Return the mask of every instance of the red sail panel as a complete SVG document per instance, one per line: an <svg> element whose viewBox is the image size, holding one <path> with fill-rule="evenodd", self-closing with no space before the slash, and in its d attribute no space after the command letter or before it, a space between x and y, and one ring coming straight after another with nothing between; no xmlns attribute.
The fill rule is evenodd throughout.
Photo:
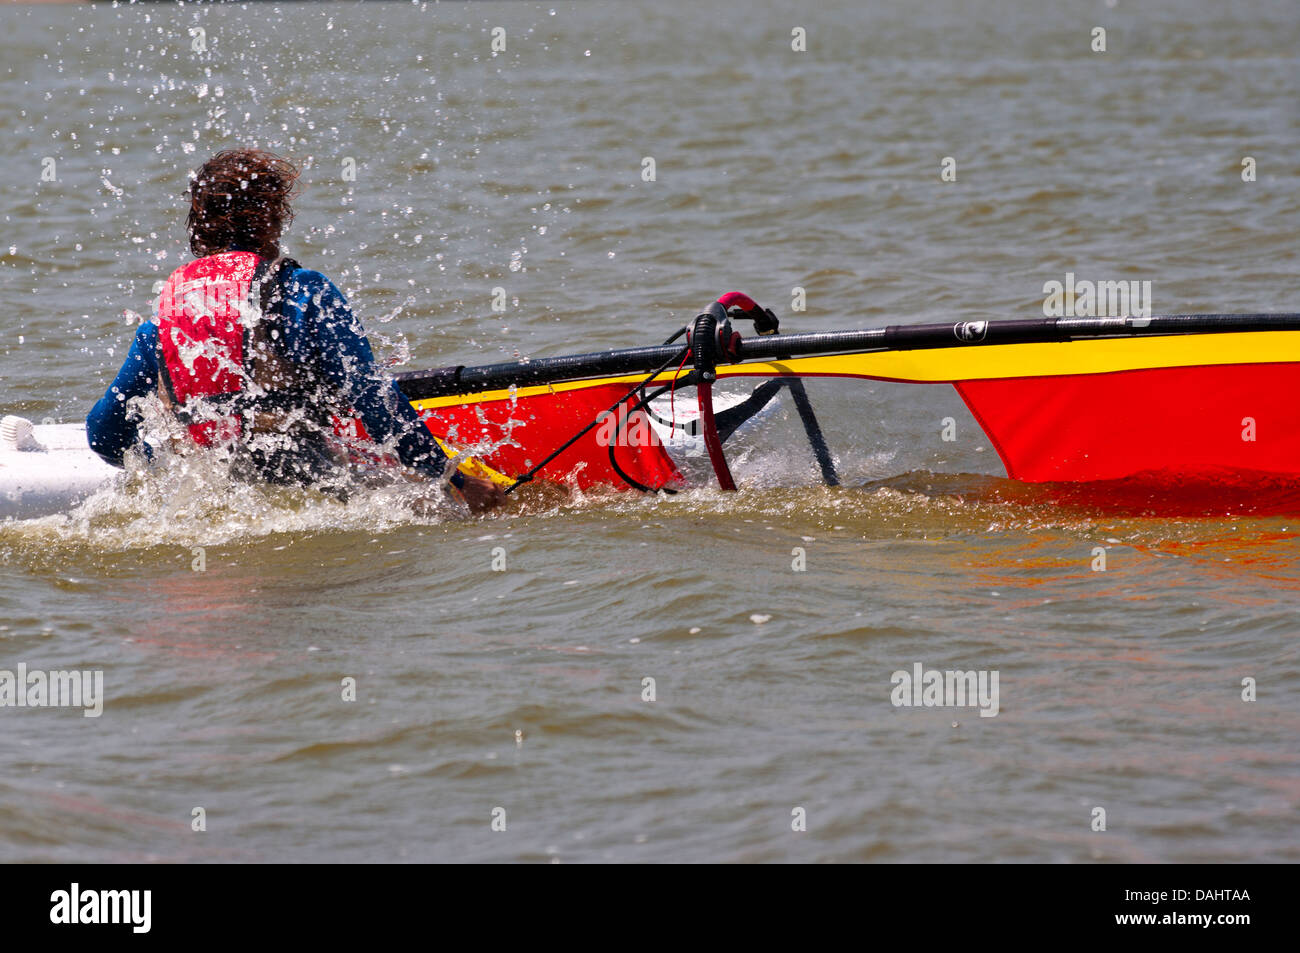
<svg viewBox="0 0 1300 953"><path fill-rule="evenodd" d="M1029 482L1112 480L1146 473L1214 475L1226 480L1248 480L1251 474L1281 474L1300 478L1300 402L1297 398L1300 365L1291 363L1156 368L1090 375L1053 376L959 381L954 385L992 442L1010 477Z"/></svg>
<svg viewBox="0 0 1300 953"><path fill-rule="evenodd" d="M424 411L430 431L458 448L469 448L474 456L495 469L512 477L528 471L629 391L624 382L585 388L439 407ZM628 416L625 410L620 414L627 426L620 430L614 451L618 465L627 476L646 487L656 489L683 482L683 478L651 428L643 421L637 426L640 413ZM598 426L589 431L540 471L537 478L567 483L585 489L600 486L629 486L610 463L609 428Z"/></svg>

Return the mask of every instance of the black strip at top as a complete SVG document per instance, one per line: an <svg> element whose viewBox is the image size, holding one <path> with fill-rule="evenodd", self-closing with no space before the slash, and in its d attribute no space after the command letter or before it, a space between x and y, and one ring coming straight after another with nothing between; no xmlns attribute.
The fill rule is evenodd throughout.
<svg viewBox="0 0 1300 953"><path fill-rule="evenodd" d="M1300 313L1187 314L1144 317L1052 318L888 326L882 328L743 338L740 350L742 361L852 352L922 349L1204 333L1300 330ZM683 358L687 349L679 345L621 349L475 366L458 365L394 375L407 399L417 400L505 388L649 372L676 357Z"/></svg>

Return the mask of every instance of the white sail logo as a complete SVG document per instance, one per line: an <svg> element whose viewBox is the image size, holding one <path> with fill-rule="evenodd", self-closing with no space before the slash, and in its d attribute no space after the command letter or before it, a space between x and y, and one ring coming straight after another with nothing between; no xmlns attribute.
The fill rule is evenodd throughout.
<svg viewBox="0 0 1300 953"><path fill-rule="evenodd" d="M987 332L988 321L971 321L958 323L954 327L954 333L957 339L966 343L976 343L983 340Z"/></svg>

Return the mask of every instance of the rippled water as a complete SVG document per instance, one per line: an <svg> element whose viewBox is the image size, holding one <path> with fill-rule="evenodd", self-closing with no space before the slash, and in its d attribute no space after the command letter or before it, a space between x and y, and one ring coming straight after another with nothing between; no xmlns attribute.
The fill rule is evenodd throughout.
<svg viewBox="0 0 1300 953"><path fill-rule="evenodd" d="M1298 859L1300 509L1210 497L1186 506L1014 485L950 388L815 381L809 388L851 486L816 488L812 462L779 421L737 466L740 494L695 490L673 498L540 496L486 520L412 514L402 498L376 493L349 504L228 487L197 471L131 479L69 515L0 525L0 668L103 669L107 701L98 720L73 711L0 709L0 860L544 860L1221 861ZM740 287L775 307L791 330L1039 315L1043 283L1065 276L1151 280L1156 311L1295 310L1300 14L1293 3L906 3L705 3L4 7L0 101L7 146L0 177L3 410L38 418L80 418L122 360L153 283L185 259L180 197L187 171L217 147L255 141L309 163L289 251L344 286L384 355L420 367L659 342L716 293ZM891 673L914 665L999 672L1000 714L891 706ZM792 287L807 288L808 311L790 314ZM512 298L504 316L489 308L496 285ZM1107 27L1107 52L1089 50L1093 27ZM957 182L939 181L943 156L957 160ZM1241 181L1242 157L1257 159L1257 182ZM206 808L207 833L190 831L194 807ZM1245 677L1258 680L1258 702L1240 700ZM807 810L807 832L791 831L793 808ZM343 678L356 678L357 701L341 701ZM656 182L641 181L644 156L656 159ZM789 48L797 26L807 30L807 52ZM498 25L508 49L489 52ZM959 439L939 439L949 415Z"/></svg>

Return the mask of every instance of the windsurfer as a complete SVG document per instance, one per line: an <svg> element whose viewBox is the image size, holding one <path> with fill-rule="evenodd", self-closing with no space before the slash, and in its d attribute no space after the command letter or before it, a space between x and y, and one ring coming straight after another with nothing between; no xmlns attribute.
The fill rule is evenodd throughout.
<svg viewBox="0 0 1300 953"><path fill-rule="evenodd" d="M156 393L167 411L183 427L186 446L230 447L233 473L270 482L338 490L346 486L351 462L343 435L363 433L377 447L390 447L409 475L435 480L443 477L448 459L395 381L379 372L364 330L339 289L324 275L281 256L279 239L292 218L291 202L299 172L289 161L259 150L243 149L220 152L198 169L189 190L188 233L195 260L174 271L161 290L156 321L141 324L119 374L86 418L90 447L111 464L122 467L124 451L141 444L138 413L132 399ZM475 513L502 503L502 491L492 482L456 472L449 479Z"/></svg>

